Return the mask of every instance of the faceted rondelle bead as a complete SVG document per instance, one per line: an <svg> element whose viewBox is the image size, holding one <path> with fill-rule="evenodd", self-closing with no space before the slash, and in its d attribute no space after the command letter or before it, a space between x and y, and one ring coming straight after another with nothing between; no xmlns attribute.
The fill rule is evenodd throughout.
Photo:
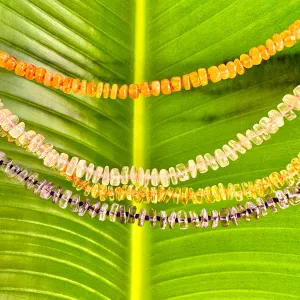
<svg viewBox="0 0 300 300"><path fill-rule="evenodd" d="M171 78L172 91L174 92L181 91L181 80L180 76L175 76Z"/></svg>
<svg viewBox="0 0 300 300"><path fill-rule="evenodd" d="M25 61L22 61L18 62L18 63L15 69L15 74L19 76L24 76L25 74L26 69L27 67L27 63Z"/></svg>
<svg viewBox="0 0 300 300"><path fill-rule="evenodd" d="M202 85L201 84L200 78L197 72L195 71L194 71L190 73L189 76L190 81L193 87L196 88Z"/></svg>
<svg viewBox="0 0 300 300"><path fill-rule="evenodd" d="M86 94L90 97L94 97L96 93L96 87L95 82L91 81L93 82L88 82L86 86Z"/></svg>
<svg viewBox="0 0 300 300"><path fill-rule="evenodd" d="M96 98L98 99L102 96L103 90L104 85L103 82L98 82L96 89ZM127 92L126 95L127 97Z"/></svg>
<svg viewBox="0 0 300 300"><path fill-rule="evenodd" d="M72 157L72 158L67 166L66 171L65 170L66 175L71 176L72 176L75 171L76 168L79 160L77 157Z"/></svg>
<svg viewBox="0 0 300 300"><path fill-rule="evenodd" d="M276 122L271 122L270 118L264 117L259 121L259 124L264 130L270 134L273 134L277 132L279 128L279 127Z"/></svg>
<svg viewBox="0 0 300 300"><path fill-rule="evenodd" d="M61 209L66 209L68 205L69 199L71 198L72 194L73 193L69 190L65 190L65 191L62 195L58 202L59 207L63 208Z"/></svg>
<svg viewBox="0 0 300 300"><path fill-rule="evenodd" d="M86 164L86 160L79 160L79 161L76 167L76 173L75 171L76 177L81 178L85 175L85 171L87 166Z"/></svg>
<svg viewBox="0 0 300 300"><path fill-rule="evenodd" d="M140 86L139 84L141 93L144 97L148 97L151 96L151 92L149 86L147 82L142 82L141 84L140 82Z"/></svg>
<svg viewBox="0 0 300 300"><path fill-rule="evenodd" d="M161 90L163 94L171 94L171 90L172 92L170 82L168 79L164 79L162 80L161 81Z"/></svg>
<svg viewBox="0 0 300 300"><path fill-rule="evenodd" d="M1 110L0 111L0 124L1 126L3 122L8 116L12 115L11 111L7 109L3 109Z"/></svg>
<svg viewBox="0 0 300 300"><path fill-rule="evenodd" d="M129 96L133 99L137 99L139 96L139 85L137 84L130 84L129 87Z"/></svg>
<svg viewBox="0 0 300 300"><path fill-rule="evenodd" d="M229 71L227 67L226 68L225 64L220 64L218 67L219 70L221 75L221 79L225 80L229 78Z"/></svg>
<svg viewBox="0 0 300 300"><path fill-rule="evenodd" d="M282 127L284 124L284 120L280 113L276 110L272 110L268 112L268 115L270 119L274 122L280 127Z"/></svg>
<svg viewBox="0 0 300 300"><path fill-rule="evenodd" d="M9 59L9 57L8 53L4 52L5 51L0 51L0 67L5 68L7 60Z"/></svg>
<svg viewBox="0 0 300 300"><path fill-rule="evenodd" d="M249 55L252 60L252 64L254 65L258 65L260 64L262 60L262 56L261 53L258 48L254 47L250 49L249 54Z"/></svg>
<svg viewBox="0 0 300 300"><path fill-rule="evenodd" d="M105 83L103 89L103 98L106 99L109 97L110 91L110 85L109 83Z"/></svg>
<svg viewBox="0 0 300 300"><path fill-rule="evenodd" d="M219 167L215 159L210 153L206 153L204 156L204 158L208 166L209 166L213 169L211 170L217 170Z"/></svg>
<svg viewBox="0 0 300 300"><path fill-rule="evenodd" d="M219 70L216 66L211 66L213 67L209 67L207 71L209 75L210 79L213 83L215 83L221 80L221 74Z"/></svg>

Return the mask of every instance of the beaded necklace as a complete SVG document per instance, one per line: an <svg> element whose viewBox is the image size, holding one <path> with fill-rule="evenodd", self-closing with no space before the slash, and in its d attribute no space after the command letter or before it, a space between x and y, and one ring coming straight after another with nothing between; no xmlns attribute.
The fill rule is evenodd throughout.
<svg viewBox="0 0 300 300"><path fill-rule="evenodd" d="M72 92L76 94L86 95L90 97L116 99L117 97L121 99L126 99L128 95L133 99L137 99L141 95L144 97L157 96L161 93L167 95L172 93L181 91L182 87L186 90L190 90L192 85L193 88L207 85L209 81L214 83L231 78L235 78L237 74L242 76L245 72L245 68L250 68L254 65L259 65L263 60L267 60L278 51L282 51L284 47L292 47L300 37L300 20L298 20L280 34L274 34L272 39L267 39L265 45L261 45L250 49L249 54L242 54L240 57L226 63L226 65L223 63L218 66L212 66L207 69L201 68L188 74L181 76L173 76L171 79L155 80L150 83L144 82L137 84L123 85L119 87L116 83L113 84L100 82L96 83L64 76L60 74L54 74L48 71L43 67L37 67L24 61L20 61L15 57L3 51L0 51L0 67L5 68L10 71L15 71L15 75L22 76L29 80L35 80L40 83L57 89L61 89L64 93L69 94Z"/></svg>
<svg viewBox="0 0 300 300"><path fill-rule="evenodd" d="M150 209L148 214L143 207L138 214L136 206L132 205L127 210L125 206L115 203L110 206L106 203L102 204L98 202L91 204L89 198L82 202L79 195L72 195L72 192L68 190L62 191L61 187L55 187L54 183L43 180L38 180L39 174L35 173L31 174L19 164L16 164L2 152L0 152L0 166L9 178L15 178L19 181L25 183L25 188L29 189L33 188L34 194L40 195L41 198L46 200L52 198L52 203L57 204L64 209L70 204L71 211L76 212L79 216L83 216L87 212L92 219L96 217L101 221L105 221L107 217L111 222L115 222L118 217L121 224L133 224L137 220L138 226L144 226L145 221L149 221L150 225L154 228L159 222L161 230L168 227L172 230L178 222L180 229L187 229L191 222L194 228L206 228L210 225L214 230L220 223L222 227L228 227L231 221L237 227L239 219L243 218L248 223L252 217L257 219L268 214L267 209L277 213L276 205L283 209L289 208L289 204L294 205L300 204L300 181L295 185L284 190L286 191L279 190L275 192L276 197L272 198L270 195L266 195L264 199L260 198L256 198L256 204L250 201L246 203L245 207L239 203L236 207L221 208L220 211L212 210L210 216L205 208L203 207L199 216L194 210L189 211L189 218L185 210L171 211L168 215L166 211L161 211L159 216L155 209Z"/></svg>
<svg viewBox="0 0 300 300"><path fill-rule="evenodd" d="M92 181L93 184L97 184L101 178L102 185L118 186L121 184L129 184L147 187L150 182L152 186L157 187L160 183L163 187L167 187L171 184L176 185L180 182L184 182L192 178L196 178L198 172L202 174L207 172L209 168L216 171L219 167L225 167L229 165L229 159L233 161L238 158L237 152L243 154L252 148L252 143L258 145L271 138L271 134L275 134L284 124L284 118L291 120L295 119L296 115L293 110L300 110L300 85L293 90L295 96L291 95L287 95L283 97L283 102L277 106L278 110L271 110L268 114L269 118L263 117L258 123L253 126L253 130L247 130L245 135L238 133L237 136L240 141L231 140L220 149L215 150L214 157L209 153L196 156L196 163L193 159L188 161L188 167L181 163L167 170L162 168L159 172L155 167L151 172L142 168L138 169L134 166L130 168L127 166L123 167L121 171L117 168L113 168L98 166L94 171L94 164L91 163L87 166L86 160L73 157L69 160L68 154L60 153L50 144L45 142L45 137L32 130L26 132L24 122L19 122L19 117L4 107L2 102L0 102L0 125L2 129L0 136L7 136L10 141L15 141L16 144L25 148L30 152L34 153L38 158L43 159L45 165L58 171L63 175L70 177L74 182L78 179L85 177L85 182Z"/></svg>

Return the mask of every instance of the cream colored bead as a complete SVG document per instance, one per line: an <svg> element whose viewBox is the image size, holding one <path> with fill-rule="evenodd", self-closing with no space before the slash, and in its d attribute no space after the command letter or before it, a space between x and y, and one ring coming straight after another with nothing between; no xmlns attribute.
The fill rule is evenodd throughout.
<svg viewBox="0 0 300 300"><path fill-rule="evenodd" d="M44 161L44 165L50 167L54 167L56 165L58 157L59 157L59 153L54 149L53 149L45 156Z"/></svg>
<svg viewBox="0 0 300 300"><path fill-rule="evenodd" d="M202 155L198 155L196 158L197 169L198 169L200 173L206 173L208 170L207 164L206 164L205 160Z"/></svg>
<svg viewBox="0 0 300 300"><path fill-rule="evenodd" d="M92 183L95 184L97 184L99 181L102 175L103 171L103 167L99 166L98 166L94 172L92 179Z"/></svg>
<svg viewBox="0 0 300 300"><path fill-rule="evenodd" d="M277 107L278 109L285 118L290 121L296 118L297 116L289 107L286 103L279 103Z"/></svg>
<svg viewBox="0 0 300 300"><path fill-rule="evenodd" d="M85 175L86 167L87 167L86 162L86 160L79 160L79 161L76 167L76 177L81 178Z"/></svg>
<svg viewBox="0 0 300 300"><path fill-rule="evenodd" d="M62 152L59 156L57 163L56 168L58 171L64 171L66 166L67 166L68 162L68 160L69 156L67 154L63 153Z"/></svg>
<svg viewBox="0 0 300 300"><path fill-rule="evenodd" d="M86 170L85 179L86 181L90 181L91 177L92 178L94 171L94 164L92 163L90 163L87 168Z"/></svg>
<svg viewBox="0 0 300 300"><path fill-rule="evenodd" d="M260 136L263 140L267 140L271 138L271 136L265 129L260 126L262 125L256 124L253 127L253 128L256 134Z"/></svg>
<svg viewBox="0 0 300 300"><path fill-rule="evenodd" d="M14 115L10 115L4 119L1 123L2 130L6 131L10 131L13 128L18 124L19 120L18 116Z"/></svg>
<svg viewBox="0 0 300 300"><path fill-rule="evenodd" d="M256 133L251 130L247 130L246 133L247 138L253 143L256 145L259 145L263 143L263 141L260 137L260 136L256 134Z"/></svg>
<svg viewBox="0 0 300 300"><path fill-rule="evenodd" d="M132 166L130 170L130 178L131 184L135 185L137 182L137 174L136 167L134 166Z"/></svg>
<svg viewBox="0 0 300 300"><path fill-rule="evenodd" d="M272 110L268 112L268 115L270 119L274 122L276 122L276 124L280 127L282 127L284 124L284 120L281 114L276 110Z"/></svg>
<svg viewBox="0 0 300 300"><path fill-rule="evenodd" d="M124 184L128 184L129 178L129 168L128 166L124 166L121 171L121 183Z"/></svg>
<svg viewBox="0 0 300 300"><path fill-rule="evenodd" d="M194 160L189 160L188 163L188 167L190 175L192 178L196 178L197 174L197 168L196 164Z"/></svg>
<svg viewBox="0 0 300 300"><path fill-rule="evenodd" d="M170 180L168 171L165 169L161 169L159 175L161 183L163 187L168 187L170 184Z"/></svg>
<svg viewBox="0 0 300 300"><path fill-rule="evenodd" d="M190 178L188 173L186 169L186 166L183 164L181 163L176 165L176 170L178 177L179 180L183 182L184 181L190 180L188 179Z"/></svg>
<svg viewBox="0 0 300 300"><path fill-rule="evenodd" d="M45 139L45 137L39 134L37 134L31 141L28 146L27 149L29 151L34 153L40 148L43 143Z"/></svg>
<svg viewBox="0 0 300 300"><path fill-rule="evenodd" d="M152 186L158 186L159 184L159 176L158 171L155 167L153 170L152 168L151 175L151 182Z"/></svg>
<svg viewBox="0 0 300 300"><path fill-rule="evenodd" d="M111 168L110 175L110 184L113 186L119 186L120 184L120 173L118 168L113 168L112 170Z"/></svg>
<svg viewBox="0 0 300 300"><path fill-rule="evenodd" d="M26 132L25 132L18 138L18 142L24 147L25 147L29 144L32 139L36 134L35 131L31 130L30 130Z"/></svg>
<svg viewBox="0 0 300 300"><path fill-rule="evenodd" d="M283 98L283 102L287 104L287 105L292 107L292 108L296 110L300 110L300 97L297 97L293 95L285 95Z"/></svg>
<svg viewBox="0 0 300 300"><path fill-rule="evenodd" d="M218 150L215 150L215 156L216 160L221 167L225 167L229 165L229 161L227 157L224 152L220 149L216 149Z"/></svg>
<svg viewBox="0 0 300 300"><path fill-rule="evenodd" d="M146 169L144 176L144 185L145 187L149 186L149 183L151 178L150 169Z"/></svg>
<svg viewBox="0 0 300 300"><path fill-rule="evenodd" d="M69 163L66 170L66 175L71 176L72 176L76 169L79 159L76 157L72 157L72 158Z"/></svg>
<svg viewBox="0 0 300 300"><path fill-rule="evenodd" d="M226 144L222 146L222 148L227 157L231 159L233 161L237 160L238 158L238 154L237 156L236 151L234 151L231 147Z"/></svg>
<svg viewBox="0 0 300 300"><path fill-rule="evenodd" d="M270 118L264 117L259 121L259 125L263 128L269 133L272 134L276 133L279 129L279 127L276 122L271 122Z"/></svg>
<svg viewBox="0 0 300 300"><path fill-rule="evenodd" d="M7 109L3 109L1 110L0 111L0 125L2 125L2 123L8 116L12 115L11 111Z"/></svg>
<svg viewBox="0 0 300 300"><path fill-rule="evenodd" d="M178 183L177 175L175 170L174 167L170 167L169 170L170 178L173 185L177 185Z"/></svg>
<svg viewBox="0 0 300 300"><path fill-rule="evenodd" d="M246 153L246 149L238 143L236 141L232 140L231 139L228 143L230 147L231 147L235 150L242 154Z"/></svg>
<svg viewBox="0 0 300 300"><path fill-rule="evenodd" d="M295 88L294 88L293 92L295 96L300 97L300 85L299 85Z"/></svg>
<svg viewBox="0 0 300 300"><path fill-rule="evenodd" d="M9 135L13 138L17 138L21 136L24 132L25 128L25 123L23 122L21 122L18 124L13 128L9 131Z"/></svg>
<svg viewBox="0 0 300 300"><path fill-rule="evenodd" d="M177 218L179 225L180 229L183 229L184 230L188 228L188 224L187 215L185 211L183 210L181 210L177 212Z"/></svg>
<svg viewBox="0 0 300 300"><path fill-rule="evenodd" d="M141 166L138 170L137 175L137 182L139 187L144 186L145 179L145 175L144 170Z"/></svg>
<svg viewBox="0 0 300 300"><path fill-rule="evenodd" d="M110 178L110 174L109 167L107 166L105 166L103 173L102 180L102 184L106 186L109 185Z"/></svg>
<svg viewBox="0 0 300 300"><path fill-rule="evenodd" d="M39 159L43 159L53 148L53 145L51 144L43 144L36 152L36 154Z"/></svg>
<svg viewBox="0 0 300 300"><path fill-rule="evenodd" d="M238 132L237 137L239 140L241 145L245 148L249 150L252 148L252 144L249 139L250 138L245 137L243 134L239 133Z"/></svg>
<svg viewBox="0 0 300 300"><path fill-rule="evenodd" d="M206 153L204 156L204 158L206 162L206 164L212 168L212 170L216 170L220 167L219 166L216 161L215 159L210 153Z"/></svg>

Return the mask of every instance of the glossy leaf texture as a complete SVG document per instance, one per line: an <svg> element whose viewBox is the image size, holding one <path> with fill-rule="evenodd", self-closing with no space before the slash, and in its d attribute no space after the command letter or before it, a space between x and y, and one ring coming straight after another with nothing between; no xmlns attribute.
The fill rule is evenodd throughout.
<svg viewBox="0 0 300 300"><path fill-rule="evenodd" d="M139 228L82 218L39 199L19 185L1 176L0 181L0 298L7 299L216 299L299 299L300 258L298 245L300 237L299 225L300 209L296 207L238 227L201 230L166 230ZM276 32L281 32L299 18L299 0L287 1L197 1L193 0L175 1L142 1L146 9L139 11L133 1L0 0L0 48L19 58L75 78L122 83L132 83L137 73L136 58L145 57L144 68L138 71L145 80L169 78L187 73L200 67L207 67L231 60L264 42ZM246 71L246 75L193 90L154 98L120 101L100 100L66 94L26 80L4 70L0 70L0 96L5 105L17 113L30 128L45 134L58 149L72 155L76 155L96 164L120 167L140 161L143 167L166 168L219 148L239 132L244 132L277 105L299 82L300 45L296 45L279 53L268 61ZM187 184L194 188L203 187L221 182L225 184L253 180L283 168L300 150L299 116L295 121L289 122L271 139L260 146L256 146L226 168L205 174ZM22 149L1 139L0 148L16 160L66 188L73 188L55 172L44 167L41 162ZM168 210L212 208L233 205L233 201L198 206L165 204L155 207ZM137 43L142 41L136 33L145 31L146 41L142 47L137 47ZM145 262L139 267L131 253L139 253ZM133 144L145 150L138 158L133 148ZM146 27L137 32L136 27L141 19ZM143 101L144 105L136 109L137 101ZM143 123L135 122L142 117Z"/></svg>

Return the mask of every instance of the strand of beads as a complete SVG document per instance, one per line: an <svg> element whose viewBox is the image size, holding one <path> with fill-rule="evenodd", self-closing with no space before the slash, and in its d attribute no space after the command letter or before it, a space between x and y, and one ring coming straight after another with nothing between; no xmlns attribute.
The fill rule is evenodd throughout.
<svg viewBox="0 0 300 300"><path fill-rule="evenodd" d="M233 200L240 201L254 199L258 197L262 197L273 192L277 189L287 185L293 185L296 181L300 179L300 152L297 157L292 159L290 164L286 165L286 169L280 171L279 173L275 172L266 177L252 181L233 184L230 182L226 188L221 182L217 185L209 186L195 190L189 187L178 187L176 188L170 187L166 189L161 185L158 187L137 187L133 185L125 185L118 187L106 186L98 183L91 185L87 182L77 178L73 175L72 177L66 176L66 180L73 181L73 186L78 191L84 191L84 196L90 196L95 199L99 198L100 201L121 201L126 200L133 201L137 203L166 203L171 202L175 204L182 203L182 204L193 203L193 204L212 203L227 200Z"/></svg>
<svg viewBox="0 0 300 300"><path fill-rule="evenodd" d="M261 45L250 49L249 54L242 54L240 57L226 63L226 65L223 63L218 66L212 66L207 69L201 68L188 74L181 76L173 76L171 79L155 80L150 83L144 82L137 84L123 85L119 87L117 84L112 84L100 82L96 83L64 76L60 74L54 74L43 67L37 67L24 61L20 61L15 57L3 51L0 51L0 67L5 68L10 71L15 71L15 75L22 76L29 80L33 80L56 89L61 89L64 93L69 94L72 92L76 94L86 95L90 97L116 99L117 97L121 99L126 99L128 95L133 99L137 99L141 95L145 97L153 96L157 96L161 93L165 95L181 91L183 87L186 90L190 90L192 85L193 88L207 85L209 81L214 83L241 75L245 74L245 69L250 68L254 65L259 65L263 60L267 60L278 51L282 51L284 47L292 47L300 37L300 20L297 20L286 30L279 34L274 34L272 39L267 39L265 45Z"/></svg>
<svg viewBox="0 0 300 300"><path fill-rule="evenodd" d="M180 229L187 229L190 223L195 228L206 228L210 225L214 229L220 224L224 227L228 227L231 221L236 227L242 217L246 222L251 221L251 216L256 219L267 215L267 208L273 212L277 212L276 205L283 209L289 208L289 204L294 205L300 204L300 181L296 185L288 188L283 191L279 190L275 192L276 199L266 195L264 199L258 197L255 203L249 201L245 204L245 208L242 204L227 208L221 208L220 211L212 210L210 216L205 208L203 207L199 216L194 210L190 210L188 213L184 210L172 211L169 214L165 211L160 211L158 216L156 209L151 208L148 213L143 207L138 214L136 206L131 205L128 209L123 205L115 203L110 206L106 203L97 202L91 205L89 198L82 202L79 195L73 195L70 190L62 191L62 187L57 187L51 182L44 180L38 180L39 175L35 173L32 174L21 166L15 163L2 152L0 152L0 164L1 168L9 178L14 178L20 182L24 182L27 189L33 189L34 194L40 195L43 200L52 199L53 204L58 204L61 208L65 209L69 206L71 211L76 212L79 216L83 216L87 213L92 218L97 218L101 221L105 221L107 217L111 222L115 222L117 218L120 220L121 224L133 224L137 220L138 226L143 226L145 221L149 221L151 227L155 227L159 222L161 229L169 228L173 230L177 223Z"/></svg>
<svg viewBox="0 0 300 300"><path fill-rule="evenodd" d="M3 107L3 103L0 102L0 125L2 129L1 136L7 136L10 141L15 141L16 144L25 148L30 152L34 153L38 158L43 159L46 166L53 168L75 180L84 177L87 182L91 181L94 185L101 180L101 184L106 186L110 185L115 186L131 184L137 186L146 187L150 184L155 187L161 185L167 188L171 183L176 186L179 182L183 182L193 178L197 178L198 172L201 174L206 173L209 169L216 170L220 167L224 167L228 166L231 159L233 161L238 159L238 153L243 154L252 148L252 144L260 145L266 140L271 139L271 134L275 134L284 124L284 118L291 120L295 119L296 115L293 110L300 110L300 85L294 89L294 95L285 95L282 102L277 106L278 110L271 110L268 114L269 117L264 117L250 129L246 131L245 135L238 133L237 135L238 141L231 140L220 149L215 150L214 156L209 153L196 156L196 162L192 159L188 161L188 167L182 163L178 164L174 167L170 167L169 170L164 169L158 170L155 167L153 170L140 168L126 166L121 169L98 166L96 169L93 163L87 164L86 160L73 157L69 160L69 156L64 153L60 153L50 144L45 141L45 137L32 130L26 131L24 122L19 122L19 117Z"/></svg>

